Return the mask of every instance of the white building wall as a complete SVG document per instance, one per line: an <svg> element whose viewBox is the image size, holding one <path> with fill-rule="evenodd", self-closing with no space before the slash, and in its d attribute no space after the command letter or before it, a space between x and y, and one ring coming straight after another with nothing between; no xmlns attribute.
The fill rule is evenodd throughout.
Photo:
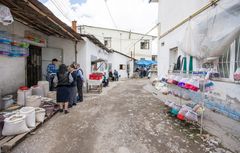
<svg viewBox="0 0 240 153"><path fill-rule="evenodd" d="M21 86L25 85L26 75L26 57L12 57L0 56L0 71L4 73L1 74L0 81L0 86L1 94L4 95L10 93L16 92L19 86ZM47 47L59 48L63 50L63 63L68 65L75 61L75 51L74 42L70 40L60 38L56 37L50 36L49 37L43 34L16 21L15 21L10 25L6 26L0 25L0 29L4 31L7 31L12 34L16 34L17 36L24 37L24 34L25 30L29 30L46 38L47 42ZM78 45L79 51L80 49L80 45Z"/></svg>
<svg viewBox="0 0 240 153"><path fill-rule="evenodd" d="M104 37L110 37L112 38L111 47L113 49L123 53L129 56L131 56L131 51L134 58L134 48L135 50L135 58L139 59L142 58L149 59L150 61L152 54L152 42L154 38L151 36L145 36L143 40L149 40L149 49L141 49L140 46L140 42L136 43L135 46L133 45L137 40L141 39L143 35L139 34L126 32L122 31L108 29L102 28L92 27L84 26L84 31L83 29L82 33L87 34L91 34L93 35L103 43L104 43Z"/></svg>
<svg viewBox="0 0 240 153"><path fill-rule="evenodd" d="M48 37L47 47L52 48L61 48L63 51L63 64L69 65L73 63L75 60L75 42L70 40L65 39L51 36Z"/></svg>
<svg viewBox="0 0 240 153"><path fill-rule="evenodd" d="M211 1L209 0L179 0L175 1L171 0L159 0L159 15L158 19L160 23L159 30L159 36L163 34L169 30L201 8L206 5ZM235 83L231 82L232 76L226 80L226 82L220 81L214 81L214 89L211 94L208 94L208 98L206 101L213 106L214 109L229 117L233 119L239 119L240 109L240 85ZM182 40L186 30L186 25L189 23L185 23L185 24L179 27L170 33L159 40L158 45L158 77L168 74L169 66L169 53L170 49L178 46L178 42ZM196 71L196 67L199 67L197 60L194 60L193 66ZM223 128L225 127L224 122L218 122L218 126ZM181 50L178 53L178 55L185 55ZM193 96L193 100L197 101L197 96ZM233 136L231 134L227 133L229 137ZM214 120L210 116L210 120ZM235 127L232 127L233 132ZM197 95L200 97L202 95Z"/></svg>
<svg viewBox="0 0 240 153"><path fill-rule="evenodd" d="M130 78L133 74L133 60L132 60L129 58L125 56L115 52L113 53L109 56L110 61L108 62L111 63L112 63L112 71L117 70L120 76L121 76L120 79L124 79L128 77L127 71L127 67L128 63L130 67L129 76ZM124 70L120 70L120 64L121 64L125 65L125 69Z"/></svg>
<svg viewBox="0 0 240 153"><path fill-rule="evenodd" d="M195 0L181 0L175 1L163 0L159 0L159 21L160 25L159 30L159 35L163 34L194 13L209 3L209 0L201 0L203 1ZM185 23L185 24L175 30L159 40L158 45L158 75L159 77L168 73L169 67L169 52L171 48L177 47L179 43L182 39L184 35L186 30L186 25L189 23ZM185 55L182 51L178 49L178 55ZM194 59L194 68L198 67L197 63ZM189 55L185 57L189 58Z"/></svg>
<svg viewBox="0 0 240 153"><path fill-rule="evenodd" d="M0 88L1 92L0 93L3 95L11 93L16 92L19 86L21 86L25 85L25 76L26 72L25 68L26 64L26 58L24 57L12 57L0 56L0 70L2 73L1 72L0 83ZM16 34L17 36L24 37L24 31L26 30L30 30L35 32L36 33L44 36L43 34L20 23L16 21L14 21L11 25L5 26L4 27L1 23L0 26L1 31L6 31L13 34Z"/></svg>

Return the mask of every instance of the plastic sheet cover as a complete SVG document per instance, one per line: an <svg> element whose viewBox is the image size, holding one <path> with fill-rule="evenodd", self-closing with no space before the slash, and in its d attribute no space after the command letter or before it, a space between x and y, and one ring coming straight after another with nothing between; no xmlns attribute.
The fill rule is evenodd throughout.
<svg viewBox="0 0 240 153"><path fill-rule="evenodd" d="M211 57L218 57L222 55L229 48L231 43L239 36L240 32L240 0L231 0L230 4L228 0L221 0L216 6L212 6L211 8L200 14L195 18L194 18L187 23L186 30L182 40L180 42L178 47L183 51L189 55L193 56L199 59L203 59Z"/></svg>
<svg viewBox="0 0 240 153"><path fill-rule="evenodd" d="M11 13L9 8L5 6L0 4L0 21L3 25L7 25L12 23L14 21Z"/></svg>

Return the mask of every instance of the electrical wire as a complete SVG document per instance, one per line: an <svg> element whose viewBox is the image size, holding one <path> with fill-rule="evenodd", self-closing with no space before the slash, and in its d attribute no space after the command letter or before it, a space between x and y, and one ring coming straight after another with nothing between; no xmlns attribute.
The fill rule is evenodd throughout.
<svg viewBox="0 0 240 153"><path fill-rule="evenodd" d="M144 40L142 39L146 36L152 31L156 28L158 27L159 23L157 24L153 27L147 32L139 39L135 42L130 44L130 45L125 48L124 50L128 49L132 47L137 43L142 40Z"/></svg>
<svg viewBox="0 0 240 153"><path fill-rule="evenodd" d="M58 4L56 1L52 0L50 0L52 3L64 17L70 22L72 22L64 13L62 9L61 10L61 6L60 8Z"/></svg>
<svg viewBox="0 0 240 153"><path fill-rule="evenodd" d="M111 12L107 3L107 0L103 0L105 1L105 5L109 14L110 17L112 21L114 26L115 26L116 29L118 29L118 27L115 21L114 20L113 16L112 16Z"/></svg>

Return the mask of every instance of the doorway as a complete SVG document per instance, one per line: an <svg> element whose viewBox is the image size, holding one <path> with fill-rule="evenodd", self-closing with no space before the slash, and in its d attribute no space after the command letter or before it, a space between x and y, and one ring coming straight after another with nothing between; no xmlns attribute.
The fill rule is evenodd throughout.
<svg viewBox="0 0 240 153"><path fill-rule="evenodd" d="M172 71L173 71L176 64L177 64L178 52L178 48L176 47L171 49L170 48L169 55L169 70Z"/></svg>
<svg viewBox="0 0 240 153"><path fill-rule="evenodd" d="M39 80L42 80L42 49L41 47L30 45L29 48L29 55L27 59L27 86L30 87L34 85L36 85Z"/></svg>

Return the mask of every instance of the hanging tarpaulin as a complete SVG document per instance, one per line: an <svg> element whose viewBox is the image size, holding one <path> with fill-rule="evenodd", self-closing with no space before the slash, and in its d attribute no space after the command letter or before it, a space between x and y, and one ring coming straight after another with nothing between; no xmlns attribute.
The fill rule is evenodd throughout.
<svg viewBox="0 0 240 153"><path fill-rule="evenodd" d="M146 66L155 65L158 63L155 61L142 59L136 62L136 64L140 66Z"/></svg>
<svg viewBox="0 0 240 153"><path fill-rule="evenodd" d="M199 59L204 59L208 57L219 57L229 48L231 43L239 36L240 32L240 0L232 0L230 4L228 0L223 0L216 4L218 6L213 7L199 15L195 18L191 19L187 24L185 34L182 40L179 44L179 48L188 54Z"/></svg>
<svg viewBox="0 0 240 153"><path fill-rule="evenodd" d="M189 63L189 73L192 73L193 69L193 58L194 57L190 56Z"/></svg>
<svg viewBox="0 0 240 153"><path fill-rule="evenodd" d="M9 8L4 5L0 4L0 22L4 25L8 25L12 23L14 21L11 13Z"/></svg>

